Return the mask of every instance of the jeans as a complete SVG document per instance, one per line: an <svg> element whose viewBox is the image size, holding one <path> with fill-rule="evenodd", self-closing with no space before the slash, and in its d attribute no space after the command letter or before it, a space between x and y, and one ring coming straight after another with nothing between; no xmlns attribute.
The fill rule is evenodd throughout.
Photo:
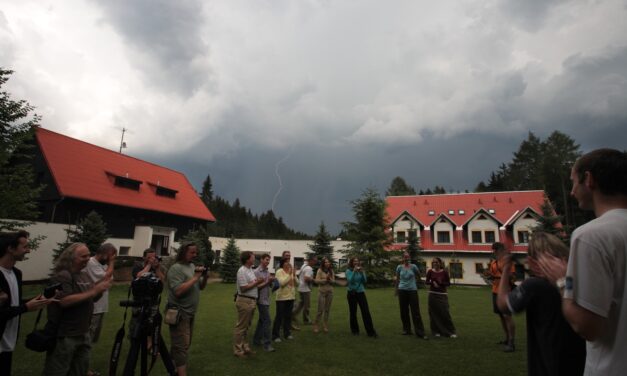
<svg viewBox="0 0 627 376"><path fill-rule="evenodd" d="M270 309L269 305L257 304L259 316L256 329L254 334L253 343L262 345L266 346L271 343L271 324Z"/></svg>
<svg viewBox="0 0 627 376"><path fill-rule="evenodd" d="M280 338L280 328L283 327L283 331L284 339L291 335L291 317L294 304L294 300L285 300L283 301L276 301L276 314L273 326L272 335L272 339Z"/></svg>
<svg viewBox="0 0 627 376"><path fill-rule="evenodd" d="M357 305L360 309L362 318L366 331L369 336L376 336L376 332L373 326L372 319L370 314L367 300L364 292L360 292L348 291L347 296L349 307L349 319L351 332L354 334L359 334L359 327L357 319Z"/></svg>

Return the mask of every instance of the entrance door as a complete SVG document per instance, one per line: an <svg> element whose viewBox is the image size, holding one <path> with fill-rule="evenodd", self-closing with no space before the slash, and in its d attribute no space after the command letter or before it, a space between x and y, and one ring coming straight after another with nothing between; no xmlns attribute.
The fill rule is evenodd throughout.
<svg viewBox="0 0 627 376"><path fill-rule="evenodd" d="M152 237L151 244L151 248L155 249L158 256L169 256L169 236L161 235L153 235Z"/></svg>

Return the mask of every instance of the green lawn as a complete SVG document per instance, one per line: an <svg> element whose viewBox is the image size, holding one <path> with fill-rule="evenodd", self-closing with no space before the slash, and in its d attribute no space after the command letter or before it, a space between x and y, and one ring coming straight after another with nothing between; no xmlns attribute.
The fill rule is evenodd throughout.
<svg viewBox="0 0 627 376"><path fill-rule="evenodd" d="M491 311L490 289L486 288L454 287L449 292L452 316L459 335L457 339L440 338L424 341L412 336L402 336L397 302L392 289L371 289L367 294L376 330L381 336L376 340L363 335L356 337L351 335L348 325L348 310L345 288L336 287L329 334L314 334L309 325L294 333L296 340L275 345L276 353L265 353L260 349L254 357L244 360L233 357L231 349L232 333L236 315L232 297L234 285L210 284L202 294L200 307L196 319L193 341L190 351L190 375L297 375L306 373L312 375L399 375L403 374L430 375L492 375L505 373L509 376L526 375L526 341L524 316L517 316L517 352L505 354L495 343L503 337L498 319ZM122 322L123 310L117 302L126 298L127 288L123 286L114 286L110 295L110 312L106 314L102 336L92 351L92 368L106 374L113 339ZM32 329L36 315L30 312L23 316L20 336L14 358L14 375L41 375L45 355L27 350L23 345L25 335ZM420 290L419 296L424 324L428 330L429 324L425 290ZM162 364L159 360L151 375L166 375ZM25 297L33 294L41 288L29 285L25 290ZM166 326L161 332L168 343L169 333ZM318 295L314 291L312 301L315 310ZM123 353L129 349L128 341L124 343ZM117 372L122 373L124 358Z"/></svg>

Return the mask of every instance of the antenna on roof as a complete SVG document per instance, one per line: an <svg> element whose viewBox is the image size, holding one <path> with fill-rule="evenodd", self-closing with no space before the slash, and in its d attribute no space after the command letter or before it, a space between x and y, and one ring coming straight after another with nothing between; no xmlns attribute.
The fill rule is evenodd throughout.
<svg viewBox="0 0 627 376"><path fill-rule="evenodd" d="M127 147L126 143L124 141L124 135L127 130L127 129L123 127L122 130L122 134L120 146L119 151L119 153L122 153L122 149Z"/></svg>

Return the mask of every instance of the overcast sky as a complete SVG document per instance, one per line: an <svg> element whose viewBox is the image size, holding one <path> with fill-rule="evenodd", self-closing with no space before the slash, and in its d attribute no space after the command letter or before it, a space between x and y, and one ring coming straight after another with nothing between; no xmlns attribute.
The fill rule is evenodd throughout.
<svg viewBox="0 0 627 376"><path fill-rule="evenodd" d="M627 128L627 1L555 1L543 0L505 1L255 0L175 1L159 0L63 0L0 0L0 66L16 71L7 86L14 98L27 99L43 117L43 127L115 150L119 147L122 127L127 128L125 153L183 171L197 189L210 173L216 194L232 201L237 198L257 214L271 208L292 228L313 234L321 220L335 233L340 229L339 222L351 219L350 201L371 185L383 193L395 176L400 175L418 190L440 185L456 191L471 190L511 156L530 130L543 138L557 129L573 137L585 151L602 146L626 148ZM283 189L275 173L277 164Z"/></svg>

